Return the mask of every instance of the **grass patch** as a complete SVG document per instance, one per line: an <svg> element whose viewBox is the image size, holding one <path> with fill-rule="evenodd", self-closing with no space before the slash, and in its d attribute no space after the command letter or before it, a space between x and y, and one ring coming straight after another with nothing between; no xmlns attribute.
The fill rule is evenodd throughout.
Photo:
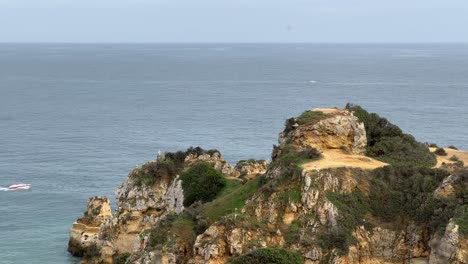
<svg viewBox="0 0 468 264"><path fill-rule="evenodd" d="M303 125L312 124L324 119L325 119L331 116L331 115L318 111L306 110L308 111L303 112L301 115L296 118L297 122L299 125Z"/></svg>
<svg viewBox="0 0 468 264"><path fill-rule="evenodd" d="M157 227L152 228L149 232L150 235L149 244L152 248L167 246L170 246L180 240L190 245L192 245L195 240L195 236L194 229L195 224L191 218L184 215L176 215L168 215L165 219L161 221Z"/></svg>
<svg viewBox="0 0 468 264"><path fill-rule="evenodd" d="M223 216L234 213L236 208L239 210L244 207L246 200L252 196L257 189L261 177L258 177L243 184L236 180L228 180L225 187L215 200L203 206L201 213L203 217L208 219L211 222L217 221Z"/></svg>

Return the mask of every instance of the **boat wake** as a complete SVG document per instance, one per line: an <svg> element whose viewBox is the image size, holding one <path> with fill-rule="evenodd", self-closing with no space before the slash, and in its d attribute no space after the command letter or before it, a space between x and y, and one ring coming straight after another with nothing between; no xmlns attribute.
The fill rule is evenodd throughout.
<svg viewBox="0 0 468 264"><path fill-rule="evenodd" d="M31 188L31 184L24 184L20 183L22 184L17 184L9 186L8 188L0 187L0 191L6 191L23 190L27 190Z"/></svg>

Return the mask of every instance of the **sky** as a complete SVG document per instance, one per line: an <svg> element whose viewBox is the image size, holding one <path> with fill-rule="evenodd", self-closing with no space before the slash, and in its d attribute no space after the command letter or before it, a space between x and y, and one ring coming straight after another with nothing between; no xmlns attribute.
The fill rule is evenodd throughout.
<svg viewBox="0 0 468 264"><path fill-rule="evenodd" d="M353 43L396 42L400 43L443 42L468 42L468 0L223 0L0 0L0 42L113 42L233 42L284 42Z"/></svg>

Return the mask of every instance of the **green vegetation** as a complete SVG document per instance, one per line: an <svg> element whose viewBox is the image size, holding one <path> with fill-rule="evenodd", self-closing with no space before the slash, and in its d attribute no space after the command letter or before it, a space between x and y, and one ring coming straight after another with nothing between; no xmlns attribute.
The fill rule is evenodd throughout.
<svg viewBox="0 0 468 264"><path fill-rule="evenodd" d="M329 192L326 195L327 199L337 207L339 214L337 221L337 226L320 235L317 243L325 250L329 252L333 249L337 249L339 254L346 254L350 245L356 240L351 235L357 226L373 227L366 218L371 214L375 220L386 223L394 223L393 227L397 229L404 228L412 223L428 228L431 235L437 232L443 232L449 221L452 217L459 224L461 233L468 235L468 210L466 205L468 200L468 170L463 170L453 173L455 180L452 184L455 188L454 193L445 197L434 196L435 191L449 173L443 170L412 166L387 166L369 172L370 188L367 195L359 191L355 191L346 194Z"/></svg>
<svg viewBox="0 0 468 264"><path fill-rule="evenodd" d="M159 178L168 177L173 177L178 174L178 169L173 162L168 160L162 161L152 161L145 164L137 168L132 171L130 176L134 179L135 184L138 186L149 186L155 183Z"/></svg>
<svg viewBox="0 0 468 264"><path fill-rule="evenodd" d="M370 211L368 198L360 191L353 191L353 192L346 194L331 192L326 192L327 199L335 205L339 211L338 227L330 229L319 237L318 244L323 248L329 250L336 248L339 254L347 254L350 245L354 240L352 233L357 226L366 225L365 216Z"/></svg>
<svg viewBox="0 0 468 264"><path fill-rule="evenodd" d="M295 203L299 203L301 200L301 185L297 183L295 183L295 184L287 186L287 188L280 193L279 196L280 200L287 204L290 201Z"/></svg>
<svg viewBox="0 0 468 264"><path fill-rule="evenodd" d="M450 161L454 161L455 162L459 161L459 159L456 155L452 155L449 159Z"/></svg>
<svg viewBox="0 0 468 264"><path fill-rule="evenodd" d="M277 248L264 248L262 249L258 249L246 254L232 259L229 263L232 264L247 264L245 263L254 264L300 264L304 263L302 256L298 253L283 249Z"/></svg>
<svg viewBox="0 0 468 264"><path fill-rule="evenodd" d="M319 238L317 242L320 247L325 250L330 251L333 249L337 249L338 255L344 255L348 254L349 250L349 245L355 241L355 240L347 229L340 227L336 227L338 228L333 228L322 234Z"/></svg>
<svg viewBox="0 0 468 264"><path fill-rule="evenodd" d="M319 111L314 111L308 110L304 112L296 119L299 125L303 125L315 123L328 117L330 117L330 115Z"/></svg>
<svg viewBox="0 0 468 264"><path fill-rule="evenodd" d="M326 197L331 202L336 206L340 213L338 220L338 224L347 230L351 233L356 226L364 225L365 223L364 219L366 214L369 210L369 202L367 197L360 191L353 191L353 192L345 194L338 193L334 192L327 192Z"/></svg>
<svg viewBox="0 0 468 264"><path fill-rule="evenodd" d="M188 244L192 244L195 240L194 223L191 218L184 215L168 215L165 219L160 222L158 226L154 228L149 231L150 236L149 245L154 248L157 247L161 247L170 243L174 243L178 240L183 241Z"/></svg>
<svg viewBox="0 0 468 264"><path fill-rule="evenodd" d="M250 198L257 189L258 183L261 178L260 176L255 179L247 182L243 184L237 180L228 180L225 188L216 199L209 203L204 206L201 212L202 216L209 220L209 222L213 222L219 220L223 216L228 215L235 212L236 209L241 210L239 209L243 208L247 199Z"/></svg>
<svg viewBox="0 0 468 264"><path fill-rule="evenodd" d="M273 161L272 166L274 167L283 166L281 167L296 168L303 164L311 161L321 159L322 155L319 151L314 148L308 148L304 150L299 152L291 145L287 145L281 148L276 147L280 154L278 158Z"/></svg>
<svg viewBox="0 0 468 264"><path fill-rule="evenodd" d="M461 212L456 216L455 221L459 226L459 232L464 235L467 236L468 236L468 205L464 205L460 210Z"/></svg>
<svg viewBox="0 0 468 264"><path fill-rule="evenodd" d="M127 252L126 253L118 254L114 255L112 258L113 264L125 264L129 258L131 254Z"/></svg>
<svg viewBox="0 0 468 264"><path fill-rule="evenodd" d="M446 149L441 148L437 148L434 152L436 155L441 156L446 156L448 155L446 151L444 150Z"/></svg>
<svg viewBox="0 0 468 264"><path fill-rule="evenodd" d="M100 257L101 255L100 249L97 245L96 243L91 243L86 249L85 256L88 257L92 257L90 258L96 257Z"/></svg>
<svg viewBox="0 0 468 264"><path fill-rule="evenodd" d="M288 244L291 244L295 242L300 240L300 233L301 227L298 222L294 222L289 225L285 235L285 239Z"/></svg>
<svg viewBox="0 0 468 264"><path fill-rule="evenodd" d="M455 150L458 150L458 148L452 145L448 146L447 148Z"/></svg>
<svg viewBox="0 0 468 264"><path fill-rule="evenodd" d="M226 184L226 181L222 174L211 165L205 162L198 162L192 166L186 171L182 173L181 177L183 190L184 190L184 205L188 206L192 204L197 201L208 202L214 199L222 190Z"/></svg>
<svg viewBox="0 0 468 264"><path fill-rule="evenodd" d="M414 137L408 134L404 134L400 128L387 120L374 113L369 113L361 107L357 105L349 104L345 107L353 112L353 113L365 126L368 143L366 151L367 155L388 163L394 165L407 165L411 166L415 165L422 166L431 167L436 164L436 158L429 150L425 144L416 141Z"/></svg>
<svg viewBox="0 0 468 264"><path fill-rule="evenodd" d="M318 111L306 110L308 111L303 112L299 117L295 118L290 118L286 120L284 132L288 133L294 129L295 129L296 124L299 125L308 125L313 124L319 121L329 117L331 116L330 114L326 114L322 112Z"/></svg>
<svg viewBox="0 0 468 264"><path fill-rule="evenodd" d="M373 214L379 217L382 221L389 222L399 219L403 221L413 221L417 223L427 223L431 222L435 229L446 224L445 219L435 219L438 215L436 209L443 207L443 201L438 200L434 197L433 193L440 184L444 178L448 176L448 173L442 170L419 167L388 166L373 171L370 193L370 206Z"/></svg>
<svg viewBox="0 0 468 264"><path fill-rule="evenodd" d="M219 151L214 149L210 150L205 150L199 147L189 147L185 152L181 151L164 153L164 159L162 160L150 161L140 167L133 170L130 175L134 180L135 184L138 186L149 186L155 183L158 179L168 177L174 177L179 174L184 170L185 163L185 159L189 154L200 155L207 154L212 155L217 152L219 153Z"/></svg>

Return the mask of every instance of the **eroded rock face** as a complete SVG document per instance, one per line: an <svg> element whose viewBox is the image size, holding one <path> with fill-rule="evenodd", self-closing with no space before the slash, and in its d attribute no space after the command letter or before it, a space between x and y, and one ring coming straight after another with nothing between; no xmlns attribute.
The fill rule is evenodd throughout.
<svg viewBox="0 0 468 264"><path fill-rule="evenodd" d="M106 222L111 216L111 209L109 199L105 197L93 197L88 200L87 210L81 218L76 221L70 231L70 237L68 247L68 251L75 256L83 256L85 251L91 244L95 244L98 242L100 226Z"/></svg>
<svg viewBox="0 0 468 264"><path fill-rule="evenodd" d="M202 234L197 237L194 248L195 255L191 263L205 263L209 264L218 263L225 263L229 257L244 254L257 248L268 247L288 247L292 250L302 253L308 263L319 263L322 255L322 250L312 243L307 245L293 244L288 245L287 241L292 236L306 236L315 240L323 228L331 228L337 225L338 210L326 197L326 191L333 191L347 193L358 188L359 181L349 176L351 174L359 175L366 172L358 169L342 169L338 170L327 170L311 172L304 171L298 182L294 181L282 191L266 192L258 192L248 201L246 207L240 213L229 216L220 223L215 223ZM288 195L291 189L297 190L302 198L298 200ZM290 231L289 227L299 225L298 230Z"/></svg>
<svg viewBox="0 0 468 264"><path fill-rule="evenodd" d="M264 160L242 160L244 161L239 161L236 165L234 169L242 176L254 176L266 173L269 163L268 161Z"/></svg>
<svg viewBox="0 0 468 264"><path fill-rule="evenodd" d="M130 211L146 211L149 209L174 211L178 213L183 212L183 190L179 178L161 178L154 184L150 186L142 185L140 186L136 184L130 173L129 175L116 190L115 193L119 209Z"/></svg>
<svg viewBox="0 0 468 264"><path fill-rule="evenodd" d="M334 149L345 148L353 153L360 154L364 153L367 144L366 131L363 123L359 122L358 118L353 115L352 112L345 110L340 110L329 114L329 117L309 125L293 125L291 130L280 133L279 140L280 146L283 146L287 144L293 144L301 150L310 147L314 148L320 151L327 149Z"/></svg>
<svg viewBox="0 0 468 264"><path fill-rule="evenodd" d="M221 171L223 175L227 176L238 177L239 173L235 170L233 166L223 159L220 153L219 152L215 152L210 155L209 153L208 153L200 155L194 154L190 154L186 157L185 162L188 164L192 164L201 161L209 163L213 165L215 169L216 169Z"/></svg>
<svg viewBox="0 0 468 264"><path fill-rule="evenodd" d="M444 235L437 234L432 238L430 242L431 252L429 262L429 264L436 264L451 263L455 264L468 263L468 248L467 241L460 238L458 230L459 226L458 227L452 219L447 226Z"/></svg>

